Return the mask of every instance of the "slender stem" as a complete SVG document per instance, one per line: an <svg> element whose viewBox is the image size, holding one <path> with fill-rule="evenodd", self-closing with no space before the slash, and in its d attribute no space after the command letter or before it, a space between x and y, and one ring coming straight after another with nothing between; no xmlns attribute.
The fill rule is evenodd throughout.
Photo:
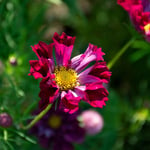
<svg viewBox="0 0 150 150"><path fill-rule="evenodd" d="M23 127L23 129L27 130L31 128L33 126L46 114L50 109L52 105L53 104L49 104L46 108L35 117L28 125Z"/></svg>
<svg viewBox="0 0 150 150"><path fill-rule="evenodd" d="M111 69L112 67L116 62L123 54L131 45L135 40L136 39L131 39L129 42L124 45L124 46L116 55L108 64L108 68Z"/></svg>

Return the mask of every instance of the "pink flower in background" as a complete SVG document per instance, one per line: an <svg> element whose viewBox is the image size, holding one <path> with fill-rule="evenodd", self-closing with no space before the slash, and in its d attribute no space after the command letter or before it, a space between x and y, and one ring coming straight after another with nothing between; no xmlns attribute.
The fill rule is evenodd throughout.
<svg viewBox="0 0 150 150"><path fill-rule="evenodd" d="M40 83L40 87L41 91L40 91L39 95L41 99L39 103L40 108L45 108L47 105L55 102L58 97L59 99L59 107L64 109L64 111L72 113L78 110L81 99L85 101L91 105L91 106L96 107L102 108L105 104L108 99L108 92L103 85L104 83L108 83L110 79L111 73L108 69L104 61L103 56L104 54L101 49L94 45L90 44L84 53L74 57L70 59L74 44L75 37L67 36L64 32L60 37L56 32L53 37L53 43L48 45L44 42L40 42L32 48L36 54L39 60L31 60L30 63L31 67L29 75L34 75L35 79L42 78L42 80ZM54 47L56 60L52 52ZM95 62L92 66L88 67L91 62Z"/></svg>
<svg viewBox="0 0 150 150"><path fill-rule="evenodd" d="M85 110L87 111L83 111L80 116L80 119L78 120L81 120L82 125L85 130L87 134L92 135L94 135L100 132L102 129L104 125L104 122L102 116L97 112L93 110Z"/></svg>
<svg viewBox="0 0 150 150"><path fill-rule="evenodd" d="M141 33L148 42L150 42L150 1L148 0L118 0L117 3L123 7L126 11L128 11L130 18L137 31Z"/></svg>

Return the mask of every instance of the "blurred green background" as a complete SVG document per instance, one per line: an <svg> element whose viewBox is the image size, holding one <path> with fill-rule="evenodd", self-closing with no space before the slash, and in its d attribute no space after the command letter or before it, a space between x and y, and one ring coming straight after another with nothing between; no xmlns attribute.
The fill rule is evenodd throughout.
<svg viewBox="0 0 150 150"><path fill-rule="evenodd" d="M109 100L103 109L95 109L103 115L105 124L102 132L94 136L87 136L84 143L81 145L75 145L75 149L80 150L150 150L150 44L144 41L140 35L136 32L131 24L127 14L121 7L116 4L116 0L42 0L0 0L0 112L8 112L13 118L13 127L8 131L8 141L4 140L3 135L4 128L0 128L0 150L42 150L39 145L35 144L34 143L35 138L29 136L27 132L20 130L21 123L25 124L27 120L31 118L31 111L38 106L39 81L28 75L30 67L29 64L29 60L37 59L31 48L31 45L37 44L39 40L50 44L54 32L58 32L60 34L64 32L72 36L76 36L75 46L74 47L73 56L84 52L89 43L91 43L101 47L106 54L104 57L108 63L128 41L134 37L137 39L111 69L112 73L111 81L109 85ZM91 108L89 105L81 104L80 107L86 109Z"/></svg>

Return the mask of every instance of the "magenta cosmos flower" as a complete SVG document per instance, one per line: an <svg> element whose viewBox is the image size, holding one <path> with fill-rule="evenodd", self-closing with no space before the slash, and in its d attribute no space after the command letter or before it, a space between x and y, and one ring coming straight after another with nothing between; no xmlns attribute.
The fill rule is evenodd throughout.
<svg viewBox="0 0 150 150"><path fill-rule="evenodd" d="M29 75L34 75L35 79L42 78L42 81L40 83L40 87L41 91L40 91L39 95L41 99L39 103L40 108L45 108L49 104L51 104L55 102L58 97L60 106L64 111L72 113L79 109L79 101L83 100L90 104L91 106L96 107L102 108L105 104L108 99L108 91L104 88L103 84L109 82L111 74L106 65L103 58L104 53L102 52L101 48L97 48L97 46L90 44L84 53L70 59L74 44L75 37L67 36L64 32L60 37L56 32L53 37L53 43L48 45L44 42L40 42L32 48L36 54L39 60L31 60L30 63L31 67ZM87 67L91 62L94 62L94 65ZM53 48L54 48L56 59L54 57L53 52Z"/></svg>
<svg viewBox="0 0 150 150"><path fill-rule="evenodd" d="M148 0L117 0L118 4L122 6L126 11L128 11L130 18L137 31L141 33L149 43L150 41L150 1Z"/></svg>

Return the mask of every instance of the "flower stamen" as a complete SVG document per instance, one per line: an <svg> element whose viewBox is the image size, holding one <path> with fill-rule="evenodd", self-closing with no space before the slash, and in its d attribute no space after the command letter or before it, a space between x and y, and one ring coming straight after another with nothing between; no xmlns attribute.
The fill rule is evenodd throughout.
<svg viewBox="0 0 150 150"><path fill-rule="evenodd" d="M144 26L144 30L146 35L150 35L150 23Z"/></svg>
<svg viewBox="0 0 150 150"><path fill-rule="evenodd" d="M76 74L75 70L66 68L67 67L61 66L56 68L54 74L55 72L55 79L56 83L62 91L65 90L63 91L67 90L72 89L76 86L77 86L78 82L77 84L77 72Z"/></svg>

